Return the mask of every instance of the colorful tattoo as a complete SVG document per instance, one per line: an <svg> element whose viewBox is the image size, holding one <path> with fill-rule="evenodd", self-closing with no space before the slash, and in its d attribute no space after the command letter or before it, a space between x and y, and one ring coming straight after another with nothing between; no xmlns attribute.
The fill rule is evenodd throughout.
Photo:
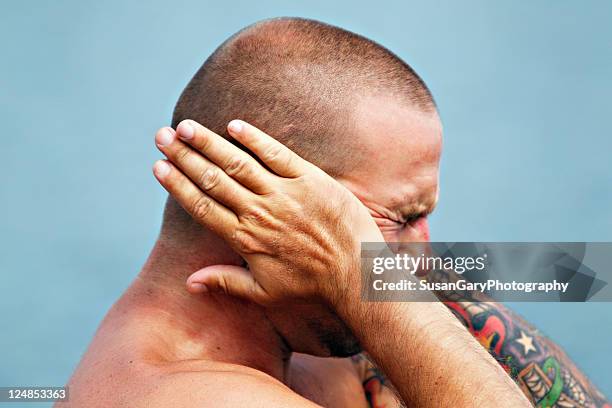
<svg viewBox="0 0 612 408"><path fill-rule="evenodd" d="M493 302L478 292L437 292L436 294L472 334L491 354L517 383L533 405L539 408L612 408L612 406L606 399L557 345L520 317L502 304ZM392 386L367 358L360 355L354 361L368 360L369 367L361 378L371 407L386 407L399 406L380 404L377 395L383 390L393 390ZM457 274L437 270L428 276L429 281L451 281L457 279Z"/></svg>
<svg viewBox="0 0 612 408"><path fill-rule="evenodd" d="M504 368L517 382L534 406L539 408L558 407L602 407L611 408L604 397L586 378L560 349L529 324L506 308L502 304L461 301L462 302L444 302L479 341L500 363Z"/></svg>
<svg viewBox="0 0 612 408"><path fill-rule="evenodd" d="M356 368L359 376L361 380L365 395L370 407L375 408L397 408L404 407L394 389L385 376L374 364L366 354L362 353L351 357L352 361Z"/></svg>

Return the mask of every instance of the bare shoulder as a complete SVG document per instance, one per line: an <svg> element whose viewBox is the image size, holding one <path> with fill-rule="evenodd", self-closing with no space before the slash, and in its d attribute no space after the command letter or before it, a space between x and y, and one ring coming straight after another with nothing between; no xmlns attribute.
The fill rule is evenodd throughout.
<svg viewBox="0 0 612 408"><path fill-rule="evenodd" d="M177 362L157 363L134 361L129 370L115 367L111 369L99 367L93 370L88 370L72 380L69 384L69 398L67 402L55 404L56 408L86 407L91 408L159 408L174 407L179 408L232 407L249 408L264 407L311 408L320 406L299 395L281 382L259 370L239 365L201 360L189 360Z"/></svg>
<svg viewBox="0 0 612 408"><path fill-rule="evenodd" d="M134 407L149 407L153 408L173 406L178 408L209 407L263 407L311 408L319 406L296 393L280 381L260 371L247 367L238 365L212 362L182 362L157 378L153 387L148 390L146 394L138 397L132 402Z"/></svg>

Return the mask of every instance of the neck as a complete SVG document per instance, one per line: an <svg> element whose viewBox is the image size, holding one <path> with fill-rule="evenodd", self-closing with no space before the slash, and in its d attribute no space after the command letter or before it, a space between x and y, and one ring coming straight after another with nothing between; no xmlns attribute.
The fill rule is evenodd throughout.
<svg viewBox="0 0 612 408"><path fill-rule="evenodd" d="M175 231L171 234L163 230L149 258L131 289L132 297L154 324L163 338L159 338L161 357L173 360L201 359L250 366L283 381L290 353L283 341L265 315L263 309L256 305L223 295L192 295L185 290L185 279L195 271L209 265L222 264L242 265L242 259L219 238L196 225L196 230L184 235Z"/></svg>

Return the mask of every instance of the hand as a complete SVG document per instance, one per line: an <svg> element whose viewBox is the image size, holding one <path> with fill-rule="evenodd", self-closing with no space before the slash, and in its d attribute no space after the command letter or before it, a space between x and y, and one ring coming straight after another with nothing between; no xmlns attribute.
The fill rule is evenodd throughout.
<svg viewBox="0 0 612 408"><path fill-rule="evenodd" d="M187 287L194 291L220 291L264 305L278 304L289 299L326 302L333 307L346 296L346 290L360 280L360 242L383 241L382 236L367 210L351 192L320 169L301 158L279 142L248 123L234 119L228 126L229 134L258 157L270 171L248 154L225 139L193 121L187 120L180 123L175 133L171 128L161 128L156 137L157 145L171 163L159 160L154 167L154 174L162 185L195 220L219 235L248 262L249 270L233 266L215 266L202 269L189 278Z"/></svg>

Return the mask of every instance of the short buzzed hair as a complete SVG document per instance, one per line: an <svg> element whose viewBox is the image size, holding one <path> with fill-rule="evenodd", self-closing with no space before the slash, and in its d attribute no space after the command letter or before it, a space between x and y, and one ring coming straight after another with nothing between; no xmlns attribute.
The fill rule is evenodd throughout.
<svg viewBox="0 0 612 408"><path fill-rule="evenodd" d="M373 41L346 30L316 21L298 18L277 18L256 23L238 32L223 43L204 63L184 90L174 110L172 125L176 127L182 119L193 119L219 134L227 137L226 126L231 119L241 119L251 123L277 139L304 158L333 176L344 173L360 161L350 134L354 127L352 113L357 98L372 95L390 95L422 112L435 112L435 103L426 85L411 67L390 51Z"/></svg>

